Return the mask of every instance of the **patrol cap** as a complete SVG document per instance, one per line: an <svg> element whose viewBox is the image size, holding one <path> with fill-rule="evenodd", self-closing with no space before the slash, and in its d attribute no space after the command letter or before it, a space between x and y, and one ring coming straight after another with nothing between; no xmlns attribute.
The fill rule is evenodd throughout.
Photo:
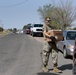
<svg viewBox="0 0 76 75"><path fill-rule="evenodd" d="M51 18L49 17L45 17L45 22L46 20L51 21Z"/></svg>

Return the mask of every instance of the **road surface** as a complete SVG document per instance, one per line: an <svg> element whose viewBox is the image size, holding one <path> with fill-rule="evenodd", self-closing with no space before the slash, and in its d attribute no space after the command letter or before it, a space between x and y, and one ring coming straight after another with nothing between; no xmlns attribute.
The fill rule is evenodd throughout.
<svg viewBox="0 0 76 75"><path fill-rule="evenodd" d="M1 37L0 38L0 75L44 75L46 75L41 73L41 62L40 53L42 49L43 43L43 37L33 37L29 35L23 34L11 34ZM59 75L72 75L72 60L68 58L69 59L64 59L62 54L60 51L58 54L58 68L62 70L64 72ZM48 65L49 70L51 71L53 67L52 65L52 61L51 56L50 54L50 59ZM53 75L50 73L48 74L46 74L47 75Z"/></svg>

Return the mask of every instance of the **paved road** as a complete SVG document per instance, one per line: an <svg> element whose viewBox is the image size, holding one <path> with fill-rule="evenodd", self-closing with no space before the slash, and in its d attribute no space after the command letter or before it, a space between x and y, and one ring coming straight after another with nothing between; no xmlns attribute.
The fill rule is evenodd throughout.
<svg viewBox="0 0 76 75"><path fill-rule="evenodd" d="M0 38L0 75L46 75L44 74L42 74L41 71L41 65L40 52L42 48L43 40L43 38L41 37L33 37L29 35L23 34L11 34ZM63 70L63 73L59 75L72 75L72 60L70 59L64 59L61 53L59 51L58 57L59 61L58 59L58 65L59 63L58 67ZM51 72L52 66L52 60L50 55L50 57L49 63L48 67ZM54 75L50 73L50 74L45 74L47 75Z"/></svg>

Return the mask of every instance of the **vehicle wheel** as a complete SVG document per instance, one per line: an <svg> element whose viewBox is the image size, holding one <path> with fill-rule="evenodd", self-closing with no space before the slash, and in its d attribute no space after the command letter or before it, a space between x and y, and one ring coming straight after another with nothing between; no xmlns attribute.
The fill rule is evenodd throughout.
<svg viewBox="0 0 76 75"><path fill-rule="evenodd" d="M26 33L27 35L27 32Z"/></svg>
<svg viewBox="0 0 76 75"><path fill-rule="evenodd" d="M43 33L41 36L43 37Z"/></svg>
<svg viewBox="0 0 76 75"><path fill-rule="evenodd" d="M33 35L31 33L30 31L30 35Z"/></svg>
<svg viewBox="0 0 76 75"><path fill-rule="evenodd" d="M64 58L67 58L68 55L67 54L66 48L64 48L63 53Z"/></svg>
<svg viewBox="0 0 76 75"><path fill-rule="evenodd" d="M34 33L32 31L32 35L34 38Z"/></svg>

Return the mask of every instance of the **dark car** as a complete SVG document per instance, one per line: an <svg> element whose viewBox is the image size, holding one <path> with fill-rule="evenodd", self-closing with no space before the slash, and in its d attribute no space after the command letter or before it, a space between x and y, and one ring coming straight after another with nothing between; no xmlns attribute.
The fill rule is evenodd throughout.
<svg viewBox="0 0 76 75"><path fill-rule="evenodd" d="M17 31L17 29L15 27L13 30L13 33L16 33Z"/></svg>
<svg viewBox="0 0 76 75"><path fill-rule="evenodd" d="M27 27L26 26L25 32L26 34L30 34L30 28L31 26Z"/></svg>

